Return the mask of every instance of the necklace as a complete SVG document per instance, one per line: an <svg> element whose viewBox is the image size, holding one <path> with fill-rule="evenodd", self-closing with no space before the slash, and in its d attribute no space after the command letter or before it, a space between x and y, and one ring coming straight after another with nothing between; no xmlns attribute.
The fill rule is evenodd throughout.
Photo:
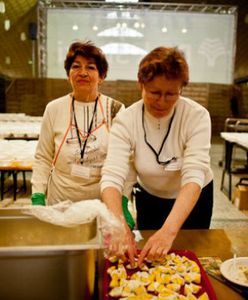
<svg viewBox="0 0 248 300"><path fill-rule="evenodd" d="M161 126L160 118L159 120L158 118L157 129L160 130Z"/></svg>

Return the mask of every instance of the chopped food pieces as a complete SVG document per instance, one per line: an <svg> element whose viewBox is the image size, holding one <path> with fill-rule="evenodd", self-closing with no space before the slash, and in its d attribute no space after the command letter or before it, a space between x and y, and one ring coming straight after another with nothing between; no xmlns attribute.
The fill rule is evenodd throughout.
<svg viewBox="0 0 248 300"><path fill-rule="evenodd" d="M113 265L107 269L107 272L110 277L109 286L109 296L115 299L126 300L175 300L181 300L185 299L192 300L198 299L203 300L208 300L209 298L207 294L204 290L201 284L201 275L200 268L196 262L184 256L180 256L174 253L166 255L163 260L155 261L146 261L140 270L137 265L132 267L116 260L114 261L115 265Z"/></svg>

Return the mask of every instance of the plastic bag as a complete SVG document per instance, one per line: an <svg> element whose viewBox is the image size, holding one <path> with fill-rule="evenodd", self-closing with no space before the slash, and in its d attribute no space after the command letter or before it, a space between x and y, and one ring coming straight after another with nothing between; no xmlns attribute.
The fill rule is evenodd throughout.
<svg viewBox="0 0 248 300"><path fill-rule="evenodd" d="M106 248L106 254L107 256L108 248L109 244L117 243L124 249L126 246L122 243L125 239L125 232L124 227L120 220L115 217L114 215L107 207L104 203L97 199L92 200L83 200L78 202L66 201L60 202L57 204L49 206L32 206L27 210L22 211L26 214L31 215L43 221L56 225L67 227L73 227L78 225L87 223L92 222L95 218L99 218L99 228L101 232L103 237L104 243L103 247Z"/></svg>

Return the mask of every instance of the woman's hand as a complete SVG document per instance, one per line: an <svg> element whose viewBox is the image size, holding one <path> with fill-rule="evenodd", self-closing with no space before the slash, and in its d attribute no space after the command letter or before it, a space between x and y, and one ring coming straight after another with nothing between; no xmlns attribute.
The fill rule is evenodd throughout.
<svg viewBox="0 0 248 300"><path fill-rule="evenodd" d="M166 255L170 249L175 238L175 234L174 233L170 233L169 231L162 228L157 231L149 238L139 256L138 263L139 266L143 265L142 264L144 259L146 258L149 260L157 260L162 257Z"/></svg>
<svg viewBox="0 0 248 300"><path fill-rule="evenodd" d="M121 226L120 230L115 231L111 235L107 237L107 244L105 237L105 242L107 249L108 247L108 251L109 257L113 255L125 260L129 259L131 265L134 265L134 258L137 253L135 241L134 236L127 223L123 214L122 200L122 196L119 191L119 190L114 187L106 187L102 192L102 199L109 209L113 214L120 222Z"/></svg>
<svg viewBox="0 0 248 300"><path fill-rule="evenodd" d="M186 184L181 188L171 211L169 215L166 219L163 225L155 234L150 237L145 246L141 252L139 257L138 264L141 265L145 257L150 260L158 259L163 256L167 254L170 249L175 238L178 232L189 215L196 203L199 197L201 190L200 186L193 182L191 182Z"/></svg>
<svg viewBox="0 0 248 300"><path fill-rule="evenodd" d="M107 245L106 245L108 249L108 256L116 256L124 261L129 260L131 265L134 266L135 259L134 259L137 254L136 244L135 241L133 233L127 225L128 224L123 224L124 226L124 231L120 232L121 233L116 232L113 236L109 238Z"/></svg>

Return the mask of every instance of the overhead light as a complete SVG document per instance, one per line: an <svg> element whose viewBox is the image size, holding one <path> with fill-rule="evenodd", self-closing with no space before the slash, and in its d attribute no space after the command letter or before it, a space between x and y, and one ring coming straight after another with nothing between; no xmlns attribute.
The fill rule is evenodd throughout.
<svg viewBox="0 0 248 300"><path fill-rule="evenodd" d="M187 31L187 28L182 28L181 32L184 34L187 33L188 29Z"/></svg>
<svg viewBox="0 0 248 300"><path fill-rule="evenodd" d="M166 32L168 31L167 28L168 27L162 27L161 31L165 33Z"/></svg>
<svg viewBox="0 0 248 300"><path fill-rule="evenodd" d="M2 1L0 1L0 13L3 13L4 15L5 11L5 3Z"/></svg>
<svg viewBox="0 0 248 300"><path fill-rule="evenodd" d="M95 31L97 31L98 30L98 26L95 25L91 28Z"/></svg>
<svg viewBox="0 0 248 300"><path fill-rule="evenodd" d="M25 32L21 32L20 36L20 40L23 41L27 40L26 39L26 33Z"/></svg>
<svg viewBox="0 0 248 300"><path fill-rule="evenodd" d="M75 31L77 31L79 29L78 25L73 25L72 29Z"/></svg>
<svg viewBox="0 0 248 300"><path fill-rule="evenodd" d="M139 22L135 22L134 25L135 28L139 28L140 27L140 23Z"/></svg>
<svg viewBox="0 0 248 300"><path fill-rule="evenodd" d="M10 63L11 65L11 58L8 56L6 56L5 59L5 63L9 65Z"/></svg>
<svg viewBox="0 0 248 300"><path fill-rule="evenodd" d="M4 28L7 32L10 28L10 20L8 19L7 18L4 22Z"/></svg>

